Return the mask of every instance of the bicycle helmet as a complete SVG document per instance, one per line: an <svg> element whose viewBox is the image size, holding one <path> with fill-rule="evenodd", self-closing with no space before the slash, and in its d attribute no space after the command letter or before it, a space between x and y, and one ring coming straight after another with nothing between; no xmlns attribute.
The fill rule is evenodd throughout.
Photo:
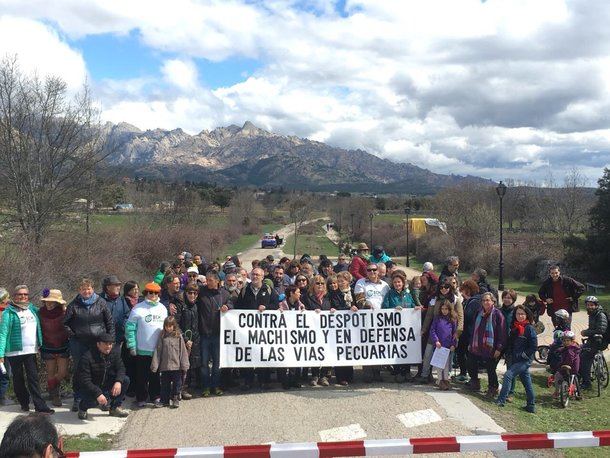
<svg viewBox="0 0 610 458"><path fill-rule="evenodd" d="M566 320L569 319L569 313L564 309L560 309L555 312L555 316L562 319Z"/></svg>
<svg viewBox="0 0 610 458"><path fill-rule="evenodd" d="M597 305L599 305L599 301L597 297L595 296L587 296L585 300L585 303L589 302L593 303Z"/></svg>
<svg viewBox="0 0 610 458"><path fill-rule="evenodd" d="M575 333L572 331L566 331L564 332L563 333L562 338L568 338L572 340L576 339L575 338Z"/></svg>

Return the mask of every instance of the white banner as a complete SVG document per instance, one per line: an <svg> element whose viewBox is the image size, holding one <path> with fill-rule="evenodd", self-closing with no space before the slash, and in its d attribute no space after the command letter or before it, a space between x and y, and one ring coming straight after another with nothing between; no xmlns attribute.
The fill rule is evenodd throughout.
<svg viewBox="0 0 610 458"><path fill-rule="evenodd" d="M411 364L421 363L421 311L412 309L394 310L383 310L337 311L333 313L326 311L319 312L311 311L264 311L231 310L221 315L220 356L220 366L234 368L259 367L300 367Z"/></svg>

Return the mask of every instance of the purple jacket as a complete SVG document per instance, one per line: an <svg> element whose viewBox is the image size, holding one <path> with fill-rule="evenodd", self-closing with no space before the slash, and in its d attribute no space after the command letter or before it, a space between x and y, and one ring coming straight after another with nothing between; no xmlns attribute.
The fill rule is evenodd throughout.
<svg viewBox="0 0 610 458"><path fill-rule="evenodd" d="M435 345L437 341L441 343L442 347L447 348L458 345L455 336L457 327L457 323L437 315L434 318L430 330L429 343Z"/></svg>
<svg viewBox="0 0 610 458"><path fill-rule="evenodd" d="M475 333L476 320L478 315L475 317L472 330L473 334L470 343L469 350L472 354L484 359L488 359L492 357L495 351L502 351L506 345L507 338L503 315L501 311L494 307L491 311L490 317L486 318L492 320L492 324L494 336L493 349L484 344L484 335L486 327L486 319L482 317L479 327L478 332ZM478 342L478 349L474 350L473 342Z"/></svg>
<svg viewBox="0 0 610 458"><path fill-rule="evenodd" d="M567 365L571 367L571 374L578 374L580 366L580 356L581 350L580 346L576 345L571 345L567 347L561 347L557 350L561 356L561 362L559 368L563 365Z"/></svg>

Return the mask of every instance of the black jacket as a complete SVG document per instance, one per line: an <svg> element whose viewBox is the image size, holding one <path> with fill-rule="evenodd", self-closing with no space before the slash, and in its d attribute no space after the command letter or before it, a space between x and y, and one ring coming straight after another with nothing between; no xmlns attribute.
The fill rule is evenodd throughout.
<svg viewBox="0 0 610 458"><path fill-rule="evenodd" d="M339 290L333 290L328 292L328 297L330 302L331 308L338 310L349 310L350 308L346 302L344 293ZM352 299L351 305L356 306L356 301L352 290L350 292Z"/></svg>
<svg viewBox="0 0 610 458"><path fill-rule="evenodd" d="M86 352L80 360L76 373L76 385L79 390L83 391L94 398L96 398L111 387L116 382L124 383L125 375L125 368L120 355L119 347L116 345L108 355L102 354L96 347Z"/></svg>
<svg viewBox="0 0 610 458"><path fill-rule="evenodd" d="M91 345L95 343L97 336L103 333L107 333L115 336L115 330L114 321L110 311L107 307L104 299L98 296L97 300L90 306L84 305L79 294L75 299L68 304L64 320L64 326L69 336L85 344Z"/></svg>
<svg viewBox="0 0 610 458"><path fill-rule="evenodd" d="M200 349L199 318L199 310L198 302L193 303L186 299L183 308L179 310L176 318L184 337L185 342L192 341L193 343L189 356L190 368L198 368L201 366Z"/></svg>
<svg viewBox="0 0 610 458"><path fill-rule="evenodd" d="M220 336L220 309L222 305L226 305L231 308L228 291L223 288L215 289L211 289L207 287L200 288L198 300L199 332L201 336Z"/></svg>
<svg viewBox="0 0 610 458"><path fill-rule="evenodd" d="M584 330L582 334L586 337L591 337L598 334L604 336L607 330L608 324L607 317L604 312L602 307L598 306L597 310L592 314L588 315L588 329Z"/></svg>
<svg viewBox="0 0 610 458"><path fill-rule="evenodd" d="M572 298L572 305L573 311L578 309L578 298L582 295L585 290L585 286L579 282L570 277L564 276L560 276L559 280L563 289L567 296ZM553 282L551 277L549 276L543 283L540 288L538 293L541 300L544 302L549 298L553 299ZM552 304L546 308L550 317L556 311Z"/></svg>
<svg viewBox="0 0 610 458"><path fill-rule="evenodd" d="M178 313L184 306L184 297L182 292L179 292L173 296L170 295L167 290L163 290L160 297L160 301L167 309L169 316L170 314L170 308L169 306L172 302L176 307Z"/></svg>
<svg viewBox="0 0 610 458"><path fill-rule="evenodd" d="M330 310L331 304L329 300L328 295L323 296L321 302L318 302L315 296L309 294L302 298L302 302L303 302L307 310L314 310L318 309L323 310Z"/></svg>
<svg viewBox="0 0 610 458"><path fill-rule="evenodd" d="M242 289L239 295L234 302L234 309L251 310L258 310L259 305L264 305L267 309L276 310L279 308L279 295L271 288L265 284L262 285L256 296L254 294L251 283L250 283Z"/></svg>

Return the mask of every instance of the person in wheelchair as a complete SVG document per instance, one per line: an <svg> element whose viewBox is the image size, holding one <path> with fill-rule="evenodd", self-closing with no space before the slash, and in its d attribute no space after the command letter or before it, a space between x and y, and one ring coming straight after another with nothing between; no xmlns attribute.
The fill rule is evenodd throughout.
<svg viewBox="0 0 610 458"><path fill-rule="evenodd" d="M555 390L552 398L557 399L559 395L559 391L562 381L566 378L568 378L568 383L570 375L575 375L579 373L581 347L575 340L575 334L571 331L564 331L562 338L562 346L557 351L560 357L559 368L554 375L554 382Z"/></svg>
<svg viewBox="0 0 610 458"><path fill-rule="evenodd" d="M581 354L580 374L582 379L582 389L591 389L591 369L595 355L599 350L603 351L607 347L607 343L604 338L608 325L607 317L596 296L589 296L585 299L585 303L588 315L588 329L581 331L581 335L588 338L587 342L583 344Z"/></svg>
<svg viewBox="0 0 610 458"><path fill-rule="evenodd" d="M547 360L551 374L553 374L558 371L560 366L561 356L558 350L562 348L564 332L571 330L571 318L568 312L563 309L561 309L555 312L555 320L556 326L553 332L553 343L549 346L549 350Z"/></svg>

